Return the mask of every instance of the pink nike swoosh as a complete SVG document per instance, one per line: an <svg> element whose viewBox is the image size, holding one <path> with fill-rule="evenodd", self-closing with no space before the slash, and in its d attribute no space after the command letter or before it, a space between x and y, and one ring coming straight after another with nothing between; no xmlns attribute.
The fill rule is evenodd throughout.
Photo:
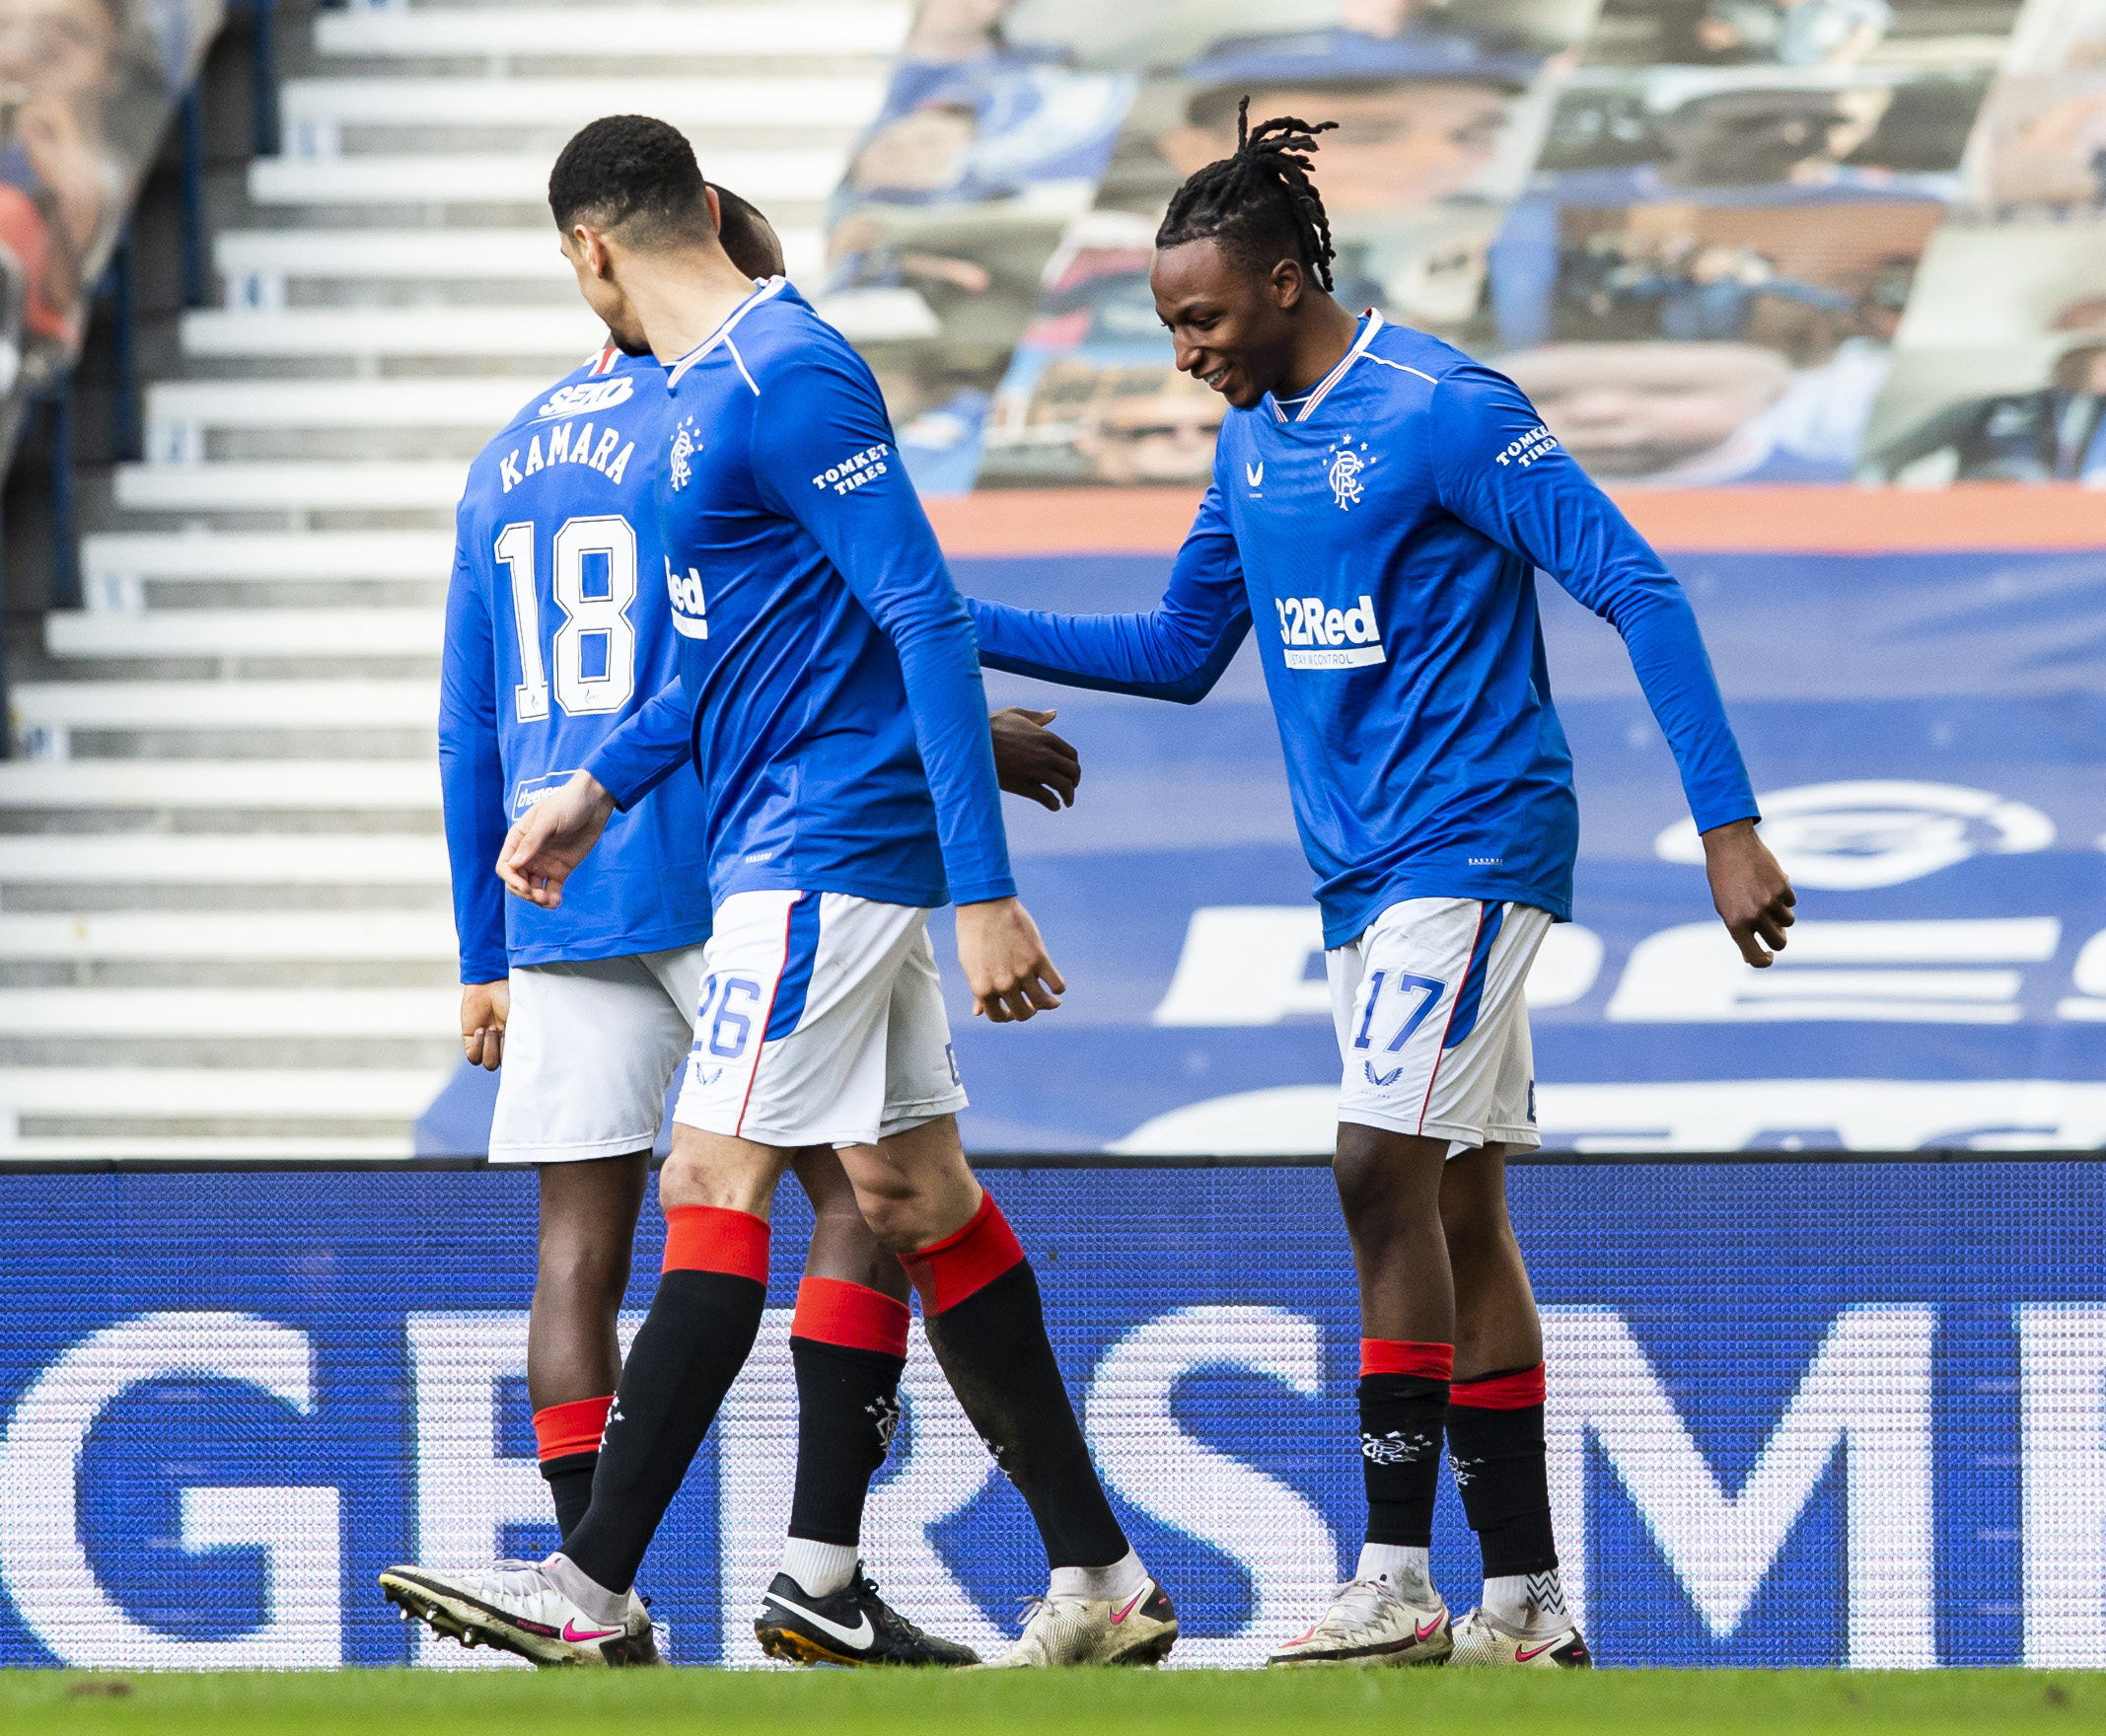
<svg viewBox="0 0 2106 1736"><path fill-rule="evenodd" d="M567 1619L561 1631L561 1638L567 1643L583 1643L612 1636L622 1630L618 1628L611 1628L588 1630L577 1629Z"/></svg>
<svg viewBox="0 0 2106 1736"><path fill-rule="evenodd" d="M1151 1587L1145 1584L1140 1590L1136 1592L1125 1607L1114 1613L1110 1619L1111 1625L1116 1626L1121 1624L1142 1601Z"/></svg>
<svg viewBox="0 0 2106 1736"><path fill-rule="evenodd" d="M1559 1642L1555 1639L1530 1649L1524 1649L1518 1646L1515 1655L1517 1664L1527 1664L1556 1645Z"/></svg>
<svg viewBox="0 0 2106 1736"><path fill-rule="evenodd" d="M1415 1617L1415 1630L1417 1641L1422 1642L1439 1632L1445 1622L1445 1618L1436 1618L1432 1624L1422 1627L1417 1624Z"/></svg>

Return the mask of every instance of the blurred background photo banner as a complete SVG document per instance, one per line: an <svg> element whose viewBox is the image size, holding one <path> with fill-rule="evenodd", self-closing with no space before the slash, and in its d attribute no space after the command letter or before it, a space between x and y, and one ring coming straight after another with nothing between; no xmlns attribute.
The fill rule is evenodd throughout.
<svg viewBox="0 0 2106 1736"><path fill-rule="evenodd" d="M826 307L878 368L916 483L937 497L982 488L1197 485L1206 478L1222 408L1181 381L1147 282L1155 229L1179 181L1235 149L1236 108L1329 122L1314 165L1335 237L1338 298L1451 341L1537 394L1548 424L1601 480L1657 487L2090 475L2068 404L2087 330L2088 223L2106 207L2106 0L1242 0L1203 7L1185 0L923 0L880 114L853 155L832 210ZM2044 460L1954 454L1941 413L2028 394L2063 424ZM1971 333L1957 333L1970 295L1984 304Z"/></svg>
<svg viewBox="0 0 2106 1736"><path fill-rule="evenodd" d="M0 0L0 452L10 452L29 398L66 374L78 355L93 284L111 254L133 196L171 117L223 18L222 0Z"/></svg>

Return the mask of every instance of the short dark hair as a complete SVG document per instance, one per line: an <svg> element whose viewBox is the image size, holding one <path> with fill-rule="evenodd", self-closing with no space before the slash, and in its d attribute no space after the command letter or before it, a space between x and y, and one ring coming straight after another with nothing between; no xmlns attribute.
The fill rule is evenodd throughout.
<svg viewBox="0 0 2106 1736"><path fill-rule="evenodd" d="M1238 107L1238 148L1232 156L1199 169L1177 189L1154 241L1159 250L1200 239L1215 239L1225 254L1246 270L1265 274L1283 258L1293 257L1313 273L1324 290L1333 288L1330 264L1335 254L1327 215L1311 177L1310 153L1317 148L1317 134L1336 128L1337 122L1311 123L1292 117L1273 118L1253 129L1248 122L1248 97Z"/></svg>
<svg viewBox="0 0 2106 1736"><path fill-rule="evenodd" d="M567 234L580 219L620 235L626 244L644 249L694 240L711 232L701 171L687 137L669 123L642 115L617 115L593 121L572 137L560 153L549 176L548 202L557 227Z"/></svg>
<svg viewBox="0 0 2106 1736"><path fill-rule="evenodd" d="M710 183L718 196L719 212L718 239L735 266L750 278L766 278L784 273L785 266L779 240L764 214L743 197L717 183Z"/></svg>

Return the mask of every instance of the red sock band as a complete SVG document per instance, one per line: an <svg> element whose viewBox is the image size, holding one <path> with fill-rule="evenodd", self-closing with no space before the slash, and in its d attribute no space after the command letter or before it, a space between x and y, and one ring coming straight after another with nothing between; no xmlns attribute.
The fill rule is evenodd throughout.
<svg viewBox="0 0 2106 1736"><path fill-rule="evenodd" d="M964 1301L1022 1262L1024 1251L990 1194L983 1193L979 1209L963 1228L931 1246L900 1258L928 1317L940 1314Z"/></svg>
<svg viewBox="0 0 2106 1736"><path fill-rule="evenodd" d="M833 1345L867 1350L904 1358L907 1353L909 1311L907 1305L865 1285L820 1276L807 1276L801 1281L790 1336Z"/></svg>
<svg viewBox="0 0 2106 1736"><path fill-rule="evenodd" d="M1447 1343L1362 1338L1361 1343L1360 1377L1380 1374L1412 1376L1431 1380L1448 1381L1452 1379L1453 1346Z"/></svg>
<svg viewBox="0 0 2106 1736"><path fill-rule="evenodd" d="M718 1272L767 1284L769 1258L769 1226L766 1220L743 1211L705 1206L674 1206L667 1209L667 1231L662 1269Z"/></svg>
<svg viewBox="0 0 2106 1736"><path fill-rule="evenodd" d="M1547 1400L1546 1367L1541 1363L1532 1368L1455 1384L1450 1391L1452 1405L1485 1410L1511 1410L1543 1406Z"/></svg>
<svg viewBox="0 0 2106 1736"><path fill-rule="evenodd" d="M537 1439L539 1461L544 1462L598 1450L613 1398L613 1394L548 1407L534 1412L533 1423Z"/></svg>

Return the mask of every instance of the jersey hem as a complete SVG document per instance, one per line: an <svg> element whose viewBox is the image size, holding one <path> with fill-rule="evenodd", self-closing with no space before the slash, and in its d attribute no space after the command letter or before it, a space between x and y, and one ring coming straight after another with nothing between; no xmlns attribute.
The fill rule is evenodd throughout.
<svg viewBox="0 0 2106 1736"><path fill-rule="evenodd" d="M1570 896L1551 894L1539 888L1483 882L1460 884L1452 882L1424 884L1408 878L1389 882L1378 893L1350 907L1346 914L1337 917L1319 899L1325 914L1324 943L1327 951L1349 945L1366 933L1386 909L1412 900L1429 898L1463 899L1489 903L1513 903L1545 911L1557 922L1570 921Z"/></svg>
<svg viewBox="0 0 2106 1736"><path fill-rule="evenodd" d="M761 892L821 893L858 898L871 903L933 910L952 902L946 889L940 881L932 888L926 883L886 883L860 877L821 874L787 876L778 874L737 877L713 897L713 909L720 909L731 897Z"/></svg>
<svg viewBox="0 0 2106 1736"><path fill-rule="evenodd" d="M712 924L704 922L684 924L662 930L646 930L640 935L626 935L602 942L527 946L512 950L508 956L511 967L593 962L688 948L707 942L712 932Z"/></svg>

